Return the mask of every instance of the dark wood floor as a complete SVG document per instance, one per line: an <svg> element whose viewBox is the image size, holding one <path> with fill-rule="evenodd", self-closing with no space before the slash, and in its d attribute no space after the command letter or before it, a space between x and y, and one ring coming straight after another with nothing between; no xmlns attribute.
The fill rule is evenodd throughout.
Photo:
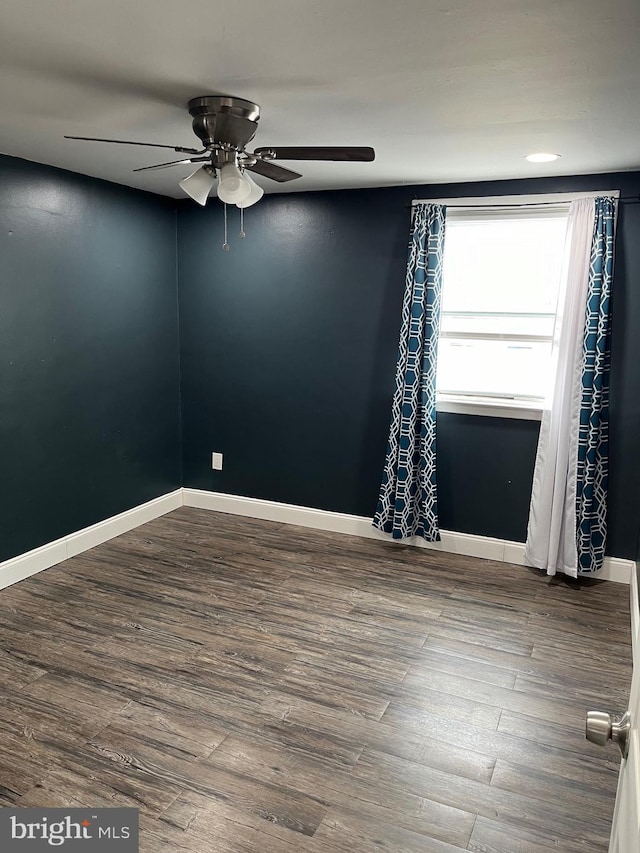
<svg viewBox="0 0 640 853"><path fill-rule="evenodd" d="M534 570L183 508L0 593L0 805L130 805L141 809L141 851L339 853L492 851L502 853L606 851L618 766L616 751L593 747L583 737L587 709L625 710L630 674L628 587L611 583L553 584Z"/></svg>

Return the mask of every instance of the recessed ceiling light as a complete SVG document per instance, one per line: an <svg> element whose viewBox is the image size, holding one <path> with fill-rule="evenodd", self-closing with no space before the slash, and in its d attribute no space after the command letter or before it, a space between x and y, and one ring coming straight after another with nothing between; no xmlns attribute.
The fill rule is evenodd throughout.
<svg viewBox="0 0 640 853"><path fill-rule="evenodd" d="M541 152L539 153L534 153L526 155L525 159L530 162L535 163L545 163L554 161L560 158L561 155L552 153Z"/></svg>

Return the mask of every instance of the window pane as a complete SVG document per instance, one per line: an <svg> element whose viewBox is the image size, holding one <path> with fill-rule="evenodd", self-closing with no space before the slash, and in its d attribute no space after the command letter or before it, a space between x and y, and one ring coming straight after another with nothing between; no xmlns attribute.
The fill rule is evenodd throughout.
<svg viewBox="0 0 640 853"><path fill-rule="evenodd" d="M447 220L443 272L443 312L466 312L555 314L557 294L562 263L567 216L535 217L524 215L519 217L462 219L454 218Z"/></svg>
<svg viewBox="0 0 640 853"><path fill-rule="evenodd" d="M510 397L531 397L544 399L548 387L551 355L551 344L547 342L523 343L508 341L477 340L441 338L438 347L438 363L437 388L440 393L487 395Z"/></svg>

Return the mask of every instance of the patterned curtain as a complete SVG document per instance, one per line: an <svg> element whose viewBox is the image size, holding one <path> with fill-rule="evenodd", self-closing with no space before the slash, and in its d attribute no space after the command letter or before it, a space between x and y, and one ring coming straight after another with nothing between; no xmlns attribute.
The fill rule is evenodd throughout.
<svg viewBox="0 0 640 853"><path fill-rule="evenodd" d="M437 347L440 323L441 287L446 211L442 205L421 204L415 207L410 239L400 339L396 372L396 386L392 406L392 415L384 470L373 526L399 539L419 535L430 541L439 541L436 482L436 435L435 390Z"/></svg>
<svg viewBox="0 0 640 853"><path fill-rule="evenodd" d="M578 434L576 500L578 574L585 575L599 571L603 564L606 541L608 466L609 384L611 323L610 302L614 252L615 203L612 198L595 198L595 219L591 251L582 360L582 388Z"/></svg>
<svg viewBox="0 0 640 853"><path fill-rule="evenodd" d="M608 466L609 378L611 321L610 298L613 271L616 201L612 198L585 198L573 202L569 213L568 259L558 313L554 349L557 366L554 391L543 412L534 476L525 554L525 563L546 570L549 576L561 572L574 577L596 573L602 568L606 542Z"/></svg>

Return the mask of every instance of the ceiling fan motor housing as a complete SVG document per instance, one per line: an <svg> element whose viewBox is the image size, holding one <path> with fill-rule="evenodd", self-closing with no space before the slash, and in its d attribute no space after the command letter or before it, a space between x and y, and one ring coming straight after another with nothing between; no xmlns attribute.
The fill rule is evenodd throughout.
<svg viewBox="0 0 640 853"><path fill-rule="evenodd" d="M189 101L188 106L189 112L193 119L193 130L205 147L224 145L240 151L252 140L256 132L261 111L257 104L243 99L229 96L202 96Z"/></svg>

